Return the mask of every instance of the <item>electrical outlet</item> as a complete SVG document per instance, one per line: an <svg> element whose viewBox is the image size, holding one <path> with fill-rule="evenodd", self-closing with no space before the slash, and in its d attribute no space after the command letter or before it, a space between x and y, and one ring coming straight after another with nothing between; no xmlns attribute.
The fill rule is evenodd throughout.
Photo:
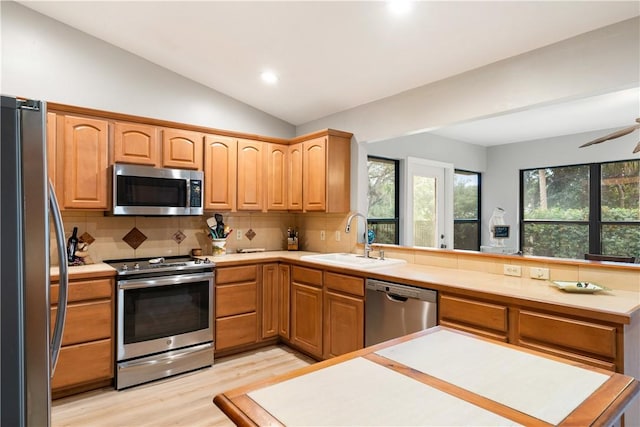
<svg viewBox="0 0 640 427"><path fill-rule="evenodd" d="M242 230L238 229L236 232L236 239L238 240L242 240L243 236Z"/></svg>
<svg viewBox="0 0 640 427"><path fill-rule="evenodd" d="M325 230L321 230L320 233L320 240L323 241L324 241L326 237L325 234Z"/></svg>
<svg viewBox="0 0 640 427"><path fill-rule="evenodd" d="M504 265L504 275L515 276L520 277L521 275L521 266L515 265Z"/></svg>
<svg viewBox="0 0 640 427"><path fill-rule="evenodd" d="M335 235L335 239L336 241L340 241L341 239L341 232L338 230L336 230Z"/></svg>
<svg viewBox="0 0 640 427"><path fill-rule="evenodd" d="M549 269L547 268L543 268L531 267L530 270L530 277L534 279L547 280L549 279Z"/></svg>

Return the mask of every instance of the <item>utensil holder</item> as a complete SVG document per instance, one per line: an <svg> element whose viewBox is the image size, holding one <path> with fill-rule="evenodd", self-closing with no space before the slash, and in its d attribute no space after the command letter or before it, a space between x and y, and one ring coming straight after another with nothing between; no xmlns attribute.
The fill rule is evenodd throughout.
<svg viewBox="0 0 640 427"><path fill-rule="evenodd" d="M213 239L212 246L213 251L212 254L214 256L221 256L226 254L226 239Z"/></svg>

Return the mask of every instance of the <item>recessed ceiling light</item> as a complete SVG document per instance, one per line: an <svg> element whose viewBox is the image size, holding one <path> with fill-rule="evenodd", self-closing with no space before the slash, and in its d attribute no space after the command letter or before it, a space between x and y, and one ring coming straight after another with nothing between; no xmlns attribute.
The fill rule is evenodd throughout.
<svg viewBox="0 0 640 427"><path fill-rule="evenodd" d="M276 84L279 80L277 75L274 72L270 71L264 71L261 73L261 77L264 82L268 84Z"/></svg>
<svg viewBox="0 0 640 427"><path fill-rule="evenodd" d="M387 5L388 9L393 13L397 15L403 15L407 13L411 10L412 6L412 2L408 0L388 0Z"/></svg>

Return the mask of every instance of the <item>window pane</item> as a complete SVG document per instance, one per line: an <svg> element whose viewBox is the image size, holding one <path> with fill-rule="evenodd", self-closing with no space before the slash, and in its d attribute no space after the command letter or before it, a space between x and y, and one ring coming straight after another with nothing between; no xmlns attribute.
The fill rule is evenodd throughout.
<svg viewBox="0 0 640 427"><path fill-rule="evenodd" d="M370 219L369 224L369 228L373 230L375 234L375 243L390 244L395 244L398 242L397 229L395 222L386 223L380 222L372 222Z"/></svg>
<svg viewBox="0 0 640 427"><path fill-rule="evenodd" d="M539 169L524 171L523 193L524 205L524 220L587 220L589 213L589 165L574 166Z"/></svg>
<svg viewBox="0 0 640 427"><path fill-rule="evenodd" d="M414 246L435 247L437 241L435 236L436 230L436 179L432 177L426 177L415 175L413 182L413 196L414 204L413 208L414 232Z"/></svg>
<svg viewBox="0 0 640 427"><path fill-rule="evenodd" d="M478 222L471 222L469 223L454 223L454 249L474 250L479 250L478 233Z"/></svg>
<svg viewBox="0 0 640 427"><path fill-rule="evenodd" d="M395 181L396 175L396 162L392 160L388 161L381 159L368 159L368 165L369 187L369 207L368 218L397 218L395 210L396 190L397 185Z"/></svg>
<svg viewBox="0 0 640 427"><path fill-rule="evenodd" d="M473 173L460 171L456 171L454 175L454 219L478 219L478 173Z"/></svg>
<svg viewBox="0 0 640 427"><path fill-rule="evenodd" d="M615 225L606 224L602 226L601 239L602 254L617 256L633 256L640 261L640 225L623 225L621 224Z"/></svg>
<svg viewBox="0 0 640 427"><path fill-rule="evenodd" d="M566 258L583 259L585 253L588 253L589 243L588 235L589 231L588 225L584 224L542 224L526 223L524 226L524 239L522 251L526 255L531 255Z"/></svg>
<svg viewBox="0 0 640 427"><path fill-rule="evenodd" d="M602 221L640 221L640 160L609 163L602 164L601 173L601 217Z"/></svg>

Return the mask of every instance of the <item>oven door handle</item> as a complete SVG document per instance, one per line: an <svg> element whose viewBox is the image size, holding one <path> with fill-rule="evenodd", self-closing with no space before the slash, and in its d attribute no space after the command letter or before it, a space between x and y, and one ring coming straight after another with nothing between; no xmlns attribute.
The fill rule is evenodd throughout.
<svg viewBox="0 0 640 427"><path fill-rule="evenodd" d="M122 290L155 287L161 286L176 285L195 282L205 280L210 280L214 277L213 273L209 272L208 273L190 274L158 277L154 278L149 278L125 280L118 282L118 289Z"/></svg>

